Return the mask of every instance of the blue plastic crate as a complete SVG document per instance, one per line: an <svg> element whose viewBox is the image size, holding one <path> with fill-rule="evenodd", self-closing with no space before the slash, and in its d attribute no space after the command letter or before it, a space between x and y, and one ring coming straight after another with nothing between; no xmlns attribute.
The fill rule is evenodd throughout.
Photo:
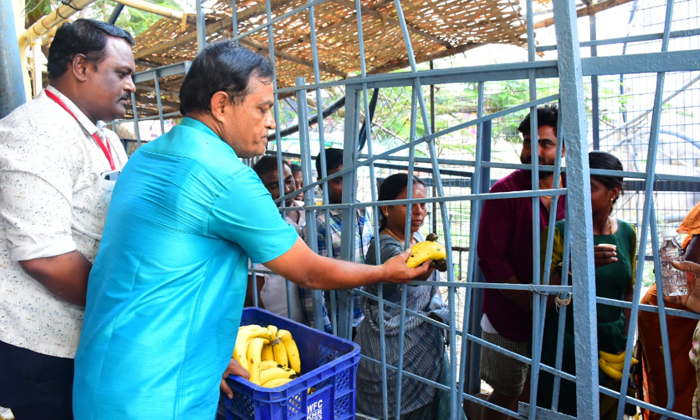
<svg viewBox="0 0 700 420"><path fill-rule="evenodd" d="M230 400L223 395L218 418L253 420L295 420L299 419L312 420L339 420L355 418L356 382L356 374L360 359L360 347L354 343L314 329L258 308L247 308L243 310L241 325L258 324L265 327L271 324L291 332L299 350L303 375L280 387L272 389L255 385L239 377L231 376L226 379L235 396ZM314 392L307 392L312 387Z"/></svg>

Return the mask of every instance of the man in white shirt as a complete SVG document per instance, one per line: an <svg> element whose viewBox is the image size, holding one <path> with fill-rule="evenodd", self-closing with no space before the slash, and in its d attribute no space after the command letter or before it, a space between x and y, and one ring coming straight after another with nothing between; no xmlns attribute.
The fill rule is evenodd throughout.
<svg viewBox="0 0 700 420"><path fill-rule="evenodd" d="M11 408L16 419L72 419L73 360L78 344L83 318L88 276L99 246L115 180L128 158L116 134L104 128L103 122L124 116L127 99L135 89L131 76L135 68L131 47L135 42L127 32L112 25L92 20L80 19L73 23L65 23L57 32L49 50L48 67L51 84L32 101L18 108L0 122L0 222L2 239L0 246L0 406Z"/></svg>

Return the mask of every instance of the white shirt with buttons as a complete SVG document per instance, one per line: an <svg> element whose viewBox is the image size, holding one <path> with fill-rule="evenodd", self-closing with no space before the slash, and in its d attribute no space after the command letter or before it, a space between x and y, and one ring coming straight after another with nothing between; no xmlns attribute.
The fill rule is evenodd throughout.
<svg viewBox="0 0 700 420"><path fill-rule="evenodd" d="M0 341L47 355L65 358L74 358L78 343L85 309L60 299L23 271L17 261L57 256L78 250L92 263L97 253L115 181L105 180L103 174L111 170L108 160L92 134L97 133L100 138L109 142L116 169L120 171L128 159L123 147L115 133L94 124L66 97L52 87L47 87L75 114L75 119L42 91L37 98L18 108L0 122L0 238Z"/></svg>

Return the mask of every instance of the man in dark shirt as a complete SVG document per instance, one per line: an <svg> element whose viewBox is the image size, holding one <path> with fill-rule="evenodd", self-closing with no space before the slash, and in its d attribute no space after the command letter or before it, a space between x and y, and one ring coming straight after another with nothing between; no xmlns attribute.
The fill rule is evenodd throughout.
<svg viewBox="0 0 700 420"><path fill-rule="evenodd" d="M482 213L477 248L480 268L488 283L533 284L533 234L532 227L533 219L532 198L515 198L500 200L485 200ZM519 354L530 357L531 325L530 294L524 291L485 289L481 325L483 330L482 339ZM529 368L526 364L484 347L482 351L481 378L494 389L487 401L515 411L526 380ZM537 109L538 135L538 145L537 154L540 165L554 165L557 147L557 128L558 110L556 106L544 106ZM532 190L531 170L517 170L495 183L489 193ZM523 136L523 147L520 159L525 164L532 162L530 126L530 114L521 123L518 129ZM540 211L539 224L541 232L547 225L553 196L541 196L539 201ZM540 171L539 176L539 189L557 188L565 184L565 178L558 179L555 187L552 172ZM481 418L485 420L506 419L506 415L484 407ZM557 207L556 220L565 218L565 197L560 195Z"/></svg>

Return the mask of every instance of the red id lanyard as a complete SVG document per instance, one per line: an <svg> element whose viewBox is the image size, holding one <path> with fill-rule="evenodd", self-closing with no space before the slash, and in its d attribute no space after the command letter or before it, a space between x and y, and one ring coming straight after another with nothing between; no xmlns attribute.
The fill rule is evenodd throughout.
<svg viewBox="0 0 700 420"><path fill-rule="evenodd" d="M116 170L110 147L109 142L105 144L96 133L93 133L92 136L95 140L103 152L109 163L112 170ZM60 106L74 118L79 122L77 118L71 110L54 94L48 90L45 90L46 95L50 98Z"/></svg>

